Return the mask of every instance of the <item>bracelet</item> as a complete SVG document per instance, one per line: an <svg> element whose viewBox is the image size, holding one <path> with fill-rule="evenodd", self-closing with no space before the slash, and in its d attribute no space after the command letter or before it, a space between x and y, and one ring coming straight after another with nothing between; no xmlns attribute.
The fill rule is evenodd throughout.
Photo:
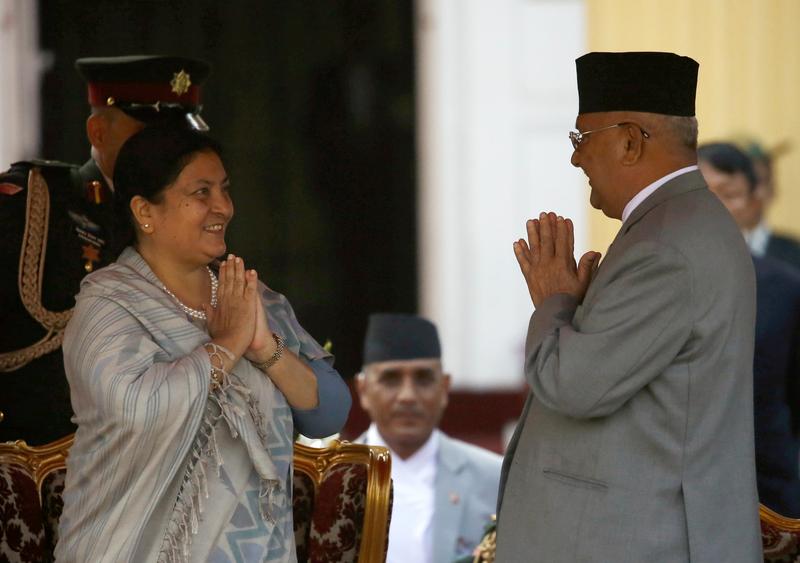
<svg viewBox="0 0 800 563"><path fill-rule="evenodd" d="M253 365L261 371L265 372L275 364L282 356L285 346L283 338L278 334L273 332L272 335L276 343L277 347L275 351L270 358L263 362L253 362Z"/></svg>
<svg viewBox="0 0 800 563"><path fill-rule="evenodd" d="M211 365L211 377L212 389L217 389L222 388L225 384L228 373L224 368L224 362L223 353L230 361L236 357L225 347L212 342L208 342L203 346L208 354ZM214 365L216 360L219 365Z"/></svg>

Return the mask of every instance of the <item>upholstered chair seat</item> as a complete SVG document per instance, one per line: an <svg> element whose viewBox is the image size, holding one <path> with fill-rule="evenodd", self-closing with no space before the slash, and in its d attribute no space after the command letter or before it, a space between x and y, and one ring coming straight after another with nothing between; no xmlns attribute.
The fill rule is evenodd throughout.
<svg viewBox="0 0 800 563"><path fill-rule="evenodd" d="M800 562L800 519L793 519L784 517L762 505L760 511L761 530L764 559L765 563L795 563Z"/></svg>
<svg viewBox="0 0 800 563"><path fill-rule="evenodd" d="M298 563L349 562L366 561L371 563L385 561L391 505L390 461L388 451L384 448L334 441L328 448L320 449L294 444L293 512ZM63 508L62 494L64 489L66 456L72 443L72 435L46 446L31 447L21 441L0 444L0 563L51 562L53 550L58 540L58 521Z"/></svg>

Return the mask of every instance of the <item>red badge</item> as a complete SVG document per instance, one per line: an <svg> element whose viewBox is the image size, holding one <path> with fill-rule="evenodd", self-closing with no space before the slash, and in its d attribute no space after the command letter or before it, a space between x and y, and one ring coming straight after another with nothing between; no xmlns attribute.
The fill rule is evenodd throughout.
<svg viewBox="0 0 800 563"><path fill-rule="evenodd" d="M106 201L108 197L107 190L100 181L96 180L86 183L86 196L88 201L98 205Z"/></svg>
<svg viewBox="0 0 800 563"><path fill-rule="evenodd" d="M0 194L10 196L22 191L21 187L14 184L8 183L0 183Z"/></svg>

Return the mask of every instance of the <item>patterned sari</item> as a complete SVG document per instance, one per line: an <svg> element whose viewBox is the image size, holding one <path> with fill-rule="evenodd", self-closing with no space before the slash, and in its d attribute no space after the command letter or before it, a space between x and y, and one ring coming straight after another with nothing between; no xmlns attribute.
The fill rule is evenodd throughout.
<svg viewBox="0 0 800 563"><path fill-rule="evenodd" d="M295 561L291 500L293 433L292 413L285 399L270 379L242 358L233 369L230 379L220 388L210 386L210 361L203 345L210 340L203 321L194 320L182 312L138 253L128 247L117 262L85 278L64 341L64 357L78 429L68 461L63 514L59 524L60 539L55 551L58 562L138 561L210 561L214 562ZM283 337L288 348L309 362L330 357L298 323L286 298L262 285L261 290L271 328Z"/></svg>

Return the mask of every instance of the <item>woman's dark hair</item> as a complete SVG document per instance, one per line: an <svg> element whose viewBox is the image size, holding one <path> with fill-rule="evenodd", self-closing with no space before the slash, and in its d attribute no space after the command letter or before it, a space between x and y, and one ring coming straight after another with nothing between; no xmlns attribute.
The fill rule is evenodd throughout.
<svg viewBox="0 0 800 563"><path fill-rule="evenodd" d="M704 144L698 148L698 160L707 162L716 169L727 174L743 173L747 179L750 193L754 192L757 182L757 178L751 158L736 146L730 143L719 142L715 143Z"/></svg>
<svg viewBox="0 0 800 563"><path fill-rule="evenodd" d="M127 246L136 242L134 219L130 207L131 200L138 195L154 203L160 203L165 188L173 183L197 153L205 151L213 151L222 159L222 153L220 145L207 135L186 128L173 125L162 126L154 125L143 129L129 138L120 149L114 169L114 222L112 252L115 257Z"/></svg>

